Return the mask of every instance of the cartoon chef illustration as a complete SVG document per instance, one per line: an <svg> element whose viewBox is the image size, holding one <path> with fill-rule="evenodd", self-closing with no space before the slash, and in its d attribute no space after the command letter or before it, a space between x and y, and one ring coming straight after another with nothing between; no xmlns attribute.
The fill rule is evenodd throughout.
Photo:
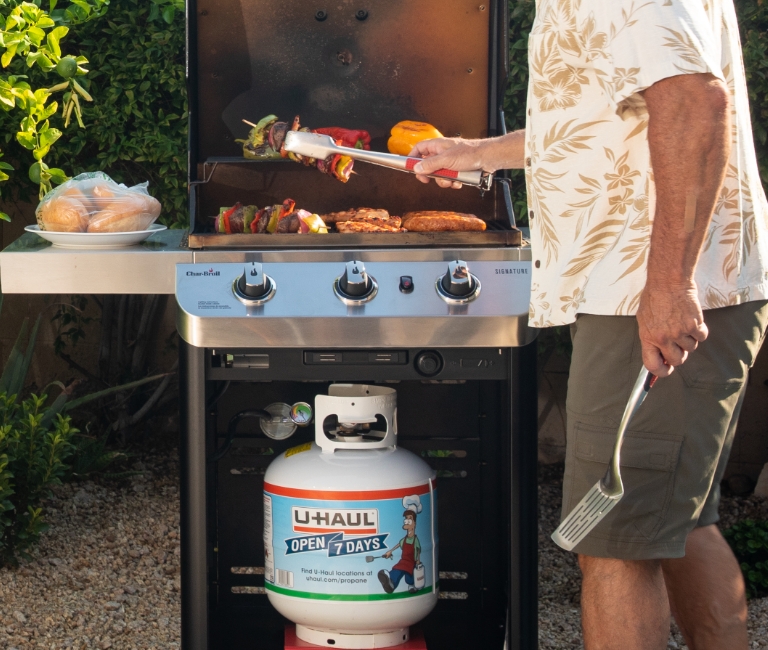
<svg viewBox="0 0 768 650"><path fill-rule="evenodd" d="M403 578L408 586L408 591L414 594L418 589L414 582L414 570L423 572L423 566L420 562L421 545L416 534L416 527L417 515L423 510L419 495L405 496L403 500L404 511L402 528L406 531L406 535L400 540L396 546L384 553L382 557L389 559L397 548L401 548L401 558L390 571L381 569L377 575L386 593L393 593L397 588Z"/></svg>

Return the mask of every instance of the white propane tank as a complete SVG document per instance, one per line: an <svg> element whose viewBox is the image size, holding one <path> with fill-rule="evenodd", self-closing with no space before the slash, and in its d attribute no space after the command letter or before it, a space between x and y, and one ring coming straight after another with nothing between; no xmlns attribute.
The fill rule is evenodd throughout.
<svg viewBox="0 0 768 650"><path fill-rule="evenodd" d="M264 491L265 586L271 605L295 624L298 638L314 645L339 648L385 648L408 641L408 627L424 618L434 608L438 597L436 497L435 472L415 454L396 446L396 391L390 388L375 385L331 384L328 394L315 397L315 442L291 448L275 459L266 470Z"/></svg>

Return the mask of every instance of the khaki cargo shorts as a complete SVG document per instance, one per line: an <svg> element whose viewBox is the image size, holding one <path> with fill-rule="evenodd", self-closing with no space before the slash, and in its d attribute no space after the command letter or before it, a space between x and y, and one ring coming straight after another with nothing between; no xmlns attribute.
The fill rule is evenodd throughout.
<svg viewBox="0 0 768 650"><path fill-rule="evenodd" d="M726 466L744 394L749 367L753 365L768 323L768 300L704 311L709 336L670 377L658 380L630 424L621 451L621 468L625 491L623 499L574 550L583 555L633 560L683 557L687 535L693 528L718 522L719 484ZM642 364L636 318L627 316L579 315L571 328L573 351L567 397L567 447L563 492L563 518L585 494L605 473L622 414Z"/></svg>

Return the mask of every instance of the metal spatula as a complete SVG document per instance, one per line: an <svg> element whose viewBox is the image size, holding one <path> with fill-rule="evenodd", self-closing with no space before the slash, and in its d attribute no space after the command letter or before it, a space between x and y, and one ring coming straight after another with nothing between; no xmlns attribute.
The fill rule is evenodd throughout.
<svg viewBox="0 0 768 650"><path fill-rule="evenodd" d="M594 485L565 519L561 523L552 535L553 541L565 550L571 551L610 511L625 494L620 473L620 452L625 432L630 421L639 408L657 377L649 372L643 367L634 386L626 407L618 430L611 460L606 475Z"/></svg>
<svg viewBox="0 0 768 650"><path fill-rule="evenodd" d="M286 135L284 147L288 151L303 156L318 159L323 159L336 154L344 155L357 160L412 173L414 166L422 159L385 153L340 146L328 135L298 131L289 131ZM430 177L450 179L466 185L475 186L486 192L490 189L492 181L492 175L480 170L459 172L445 169L441 169L429 175Z"/></svg>

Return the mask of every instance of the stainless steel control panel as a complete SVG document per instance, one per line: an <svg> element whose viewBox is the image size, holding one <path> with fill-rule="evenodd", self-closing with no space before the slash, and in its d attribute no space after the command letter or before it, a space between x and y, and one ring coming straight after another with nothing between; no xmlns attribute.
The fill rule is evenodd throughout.
<svg viewBox="0 0 768 650"><path fill-rule="evenodd" d="M536 337L527 324L530 293L531 261L488 260L462 261L397 261L367 261L358 268L348 262L294 262L179 264L176 271L177 326L183 340L198 347L228 346L233 347L349 347L428 346L457 347L471 346L504 347L525 345ZM263 287L262 275L270 280L275 291L251 290L252 277ZM359 277L375 284L375 293L358 284ZM465 276L470 279L469 289L455 279ZM355 275L349 283L344 273ZM256 298L248 300L249 290ZM449 273L449 280L441 281Z"/></svg>

